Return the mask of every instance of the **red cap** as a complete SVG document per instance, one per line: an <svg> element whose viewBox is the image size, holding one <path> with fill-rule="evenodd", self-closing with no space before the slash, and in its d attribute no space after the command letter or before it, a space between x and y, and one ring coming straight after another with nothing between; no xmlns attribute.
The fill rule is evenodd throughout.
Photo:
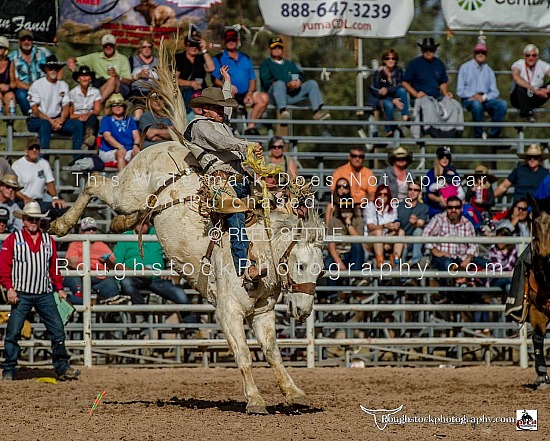
<svg viewBox="0 0 550 441"><path fill-rule="evenodd" d="M238 32L233 29L230 29L226 31L225 30L224 39L225 42L230 41L237 41L239 40L239 36Z"/></svg>
<svg viewBox="0 0 550 441"><path fill-rule="evenodd" d="M486 44L481 42L478 42L474 47L474 52L487 52L488 50L488 48Z"/></svg>

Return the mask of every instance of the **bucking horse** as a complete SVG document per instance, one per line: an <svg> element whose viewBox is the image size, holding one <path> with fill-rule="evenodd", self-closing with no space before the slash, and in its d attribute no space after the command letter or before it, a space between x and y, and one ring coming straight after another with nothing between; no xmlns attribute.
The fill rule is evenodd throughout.
<svg viewBox="0 0 550 441"><path fill-rule="evenodd" d="M316 282L323 268L322 247L323 222L314 213L304 220L293 215L275 211L269 215L269 224L265 218L246 228L256 260L267 265L267 275L251 289L245 289L242 278L237 276L233 263L228 235L215 227L210 219L202 216L193 201L200 184L200 166L190 151L183 135L187 122L182 98L178 88L174 83L175 74L169 67L167 52L161 43L158 88L155 92L162 95L166 113L174 121L173 140L151 146L143 150L113 179L92 174L74 205L51 225L50 232L62 237L76 224L90 200L95 197L105 203L119 214L111 224L111 231L115 233L131 229L144 219L152 219L160 244L173 269L177 271L210 303L216 307L216 316L243 377L247 413L267 414L266 405L253 379L251 354L247 345L244 324L245 319L253 331L285 397L288 404L308 405L307 396L294 382L284 367L276 339L274 306L283 290L290 315L301 322L312 313Z"/></svg>

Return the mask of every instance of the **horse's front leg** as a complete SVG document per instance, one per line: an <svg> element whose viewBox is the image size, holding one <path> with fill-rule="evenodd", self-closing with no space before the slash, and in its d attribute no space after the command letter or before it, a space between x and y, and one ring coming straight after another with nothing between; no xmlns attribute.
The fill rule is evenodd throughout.
<svg viewBox="0 0 550 441"><path fill-rule="evenodd" d="M228 343L243 377L244 389L244 393L247 400L247 404L246 409L248 414L267 414L266 404L255 383L252 374L252 361L250 352L246 340L246 335L244 329L244 315L239 311L235 311L238 307L222 301L217 304L216 311L216 315L219 323L227 339ZM222 297L218 296L218 301Z"/></svg>
<svg viewBox="0 0 550 441"><path fill-rule="evenodd" d="M538 385L549 385L550 380L547 374L547 368L544 353L544 340L548 321L548 317L543 313L539 311L533 306L529 310L530 318L530 322L533 329L533 334L532 338L534 347L535 363L535 369L537 374L536 383Z"/></svg>
<svg viewBox="0 0 550 441"><path fill-rule="evenodd" d="M282 359L279 348L276 341L275 316L275 311L272 310L268 312L253 316L250 321L256 337L264 353L269 364L273 370L281 391L286 398L287 403L290 405L295 404L308 405L309 401L306 395L301 389L297 387L285 368Z"/></svg>

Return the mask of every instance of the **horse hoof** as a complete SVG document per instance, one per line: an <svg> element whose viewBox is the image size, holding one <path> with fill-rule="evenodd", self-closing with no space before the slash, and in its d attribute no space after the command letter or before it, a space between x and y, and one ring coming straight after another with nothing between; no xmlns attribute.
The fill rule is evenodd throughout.
<svg viewBox="0 0 550 441"><path fill-rule="evenodd" d="M50 227L48 231L50 234L55 235L59 237L63 237L67 234L69 230L70 229L65 226L63 229L61 222L57 221L59 220L54 220L50 225Z"/></svg>
<svg viewBox="0 0 550 441"><path fill-rule="evenodd" d="M291 406L295 405L300 406L308 407L310 403L309 398L305 395L294 395L296 396L289 397L288 396L286 400L288 405Z"/></svg>
<svg viewBox="0 0 550 441"><path fill-rule="evenodd" d="M246 412L250 415L266 415L269 413L268 412L265 406L259 405L247 405Z"/></svg>

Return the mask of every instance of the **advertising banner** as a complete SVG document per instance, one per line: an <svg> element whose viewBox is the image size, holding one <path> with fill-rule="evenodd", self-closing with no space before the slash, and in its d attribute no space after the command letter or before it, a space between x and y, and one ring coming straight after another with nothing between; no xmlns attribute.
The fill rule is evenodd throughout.
<svg viewBox="0 0 550 441"><path fill-rule="evenodd" d="M518 31L531 30L546 31L550 29L550 0L544 0L513 1L507 0L442 0L442 7L445 19L449 28L453 30L466 30L470 29L483 30Z"/></svg>
<svg viewBox="0 0 550 441"><path fill-rule="evenodd" d="M259 0L259 5L266 27L278 33L294 36L313 37L332 35L341 35L365 38L393 38L405 36L412 22L414 15L414 0L353 0L347 1L333 0Z"/></svg>
<svg viewBox="0 0 550 441"><path fill-rule="evenodd" d="M31 30L34 34L36 42L49 43L54 42L57 28L58 6L57 1L53 0L46 1L42 0L0 0L0 34L10 39L16 39L18 32L23 29Z"/></svg>

